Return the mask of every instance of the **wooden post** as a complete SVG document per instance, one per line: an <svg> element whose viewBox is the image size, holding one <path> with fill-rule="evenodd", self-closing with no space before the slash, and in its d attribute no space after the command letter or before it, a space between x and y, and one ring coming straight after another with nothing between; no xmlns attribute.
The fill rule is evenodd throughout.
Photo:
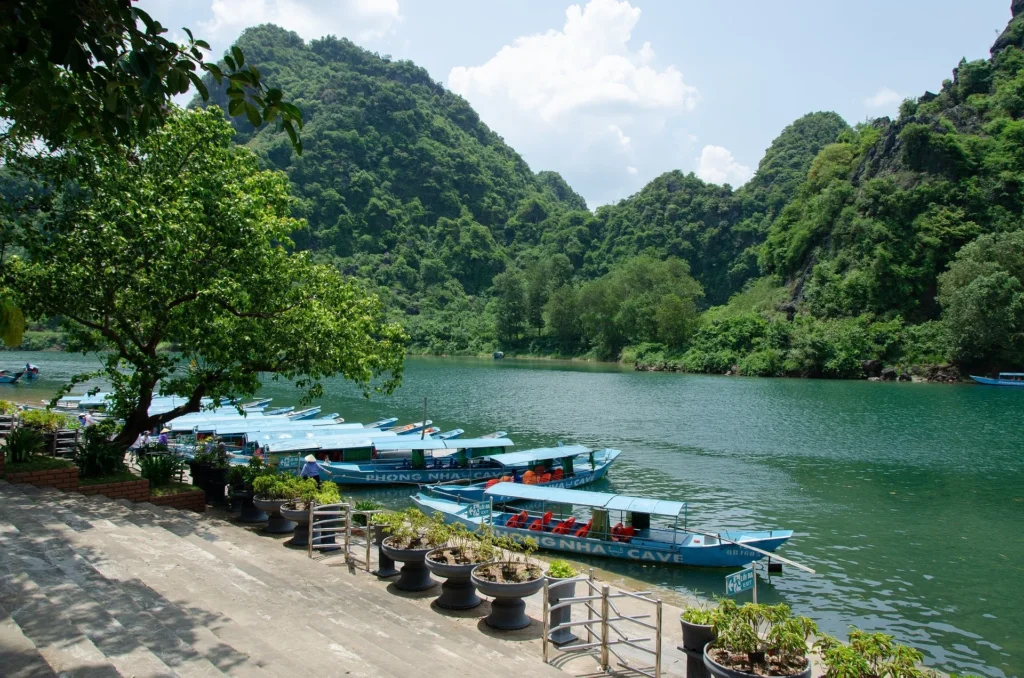
<svg viewBox="0 0 1024 678"><path fill-rule="evenodd" d="M544 664L547 664L549 659L548 638L550 630L549 623L549 581L547 577L544 577L543 586L543 607L542 618L543 622L542 639L542 652Z"/></svg>
<svg viewBox="0 0 1024 678"><path fill-rule="evenodd" d="M661 674L662 635L662 600L657 600L656 605L655 660L655 677L660 678Z"/></svg>
<svg viewBox="0 0 1024 678"><path fill-rule="evenodd" d="M609 660L609 647L608 643L609 637L609 626L608 622L609 616L609 586L603 583L601 594L601 643L600 660L602 671L608 671L610 665Z"/></svg>

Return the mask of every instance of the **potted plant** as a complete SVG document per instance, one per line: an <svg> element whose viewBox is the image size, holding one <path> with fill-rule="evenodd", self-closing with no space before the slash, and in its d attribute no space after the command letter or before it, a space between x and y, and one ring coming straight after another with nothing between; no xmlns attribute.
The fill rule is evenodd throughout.
<svg viewBox="0 0 1024 678"><path fill-rule="evenodd" d="M711 675L721 678L745 678L751 675L808 678L813 674L807 646L808 639L817 632L817 624L805 617L793 617L788 604L769 605L749 603L739 607L731 600L725 599L720 604L713 624L716 640L707 644L704 649L704 664Z"/></svg>
<svg viewBox="0 0 1024 678"><path fill-rule="evenodd" d="M509 630L524 628L532 622L525 612L525 598L537 592L543 587L544 573L539 566L529 561L529 557L537 548L537 542L532 538L502 537L495 540L495 545L504 551L500 559L490 563L479 565L472 571L471 578L480 593L493 597L490 614L485 618L485 623L494 629Z"/></svg>
<svg viewBox="0 0 1024 678"><path fill-rule="evenodd" d="M268 524L262 531L272 534L285 534L294 530L294 523L281 515L280 510L282 505L297 496L297 486L298 479L293 476L285 476L277 473L261 475L253 480L254 500L255 507L265 512L268 517Z"/></svg>
<svg viewBox="0 0 1024 678"><path fill-rule="evenodd" d="M683 642L681 648L685 651L701 653L706 645L715 640L714 625L716 610L710 608L702 603L686 607L680 615Z"/></svg>
<svg viewBox="0 0 1024 678"><path fill-rule="evenodd" d="M343 501L338 487L335 483L327 481L322 483L314 496L314 506L321 506L339 504ZM332 529L340 526L338 522L332 522L324 526L324 531L314 528L313 535L313 543L321 547L320 551L334 551L342 548L336 545L335 533ZM326 530L331 527L331 531Z"/></svg>
<svg viewBox="0 0 1024 678"><path fill-rule="evenodd" d="M813 645L821 656L826 668L825 678L859 678L867 676L894 678L927 678L935 674L919 667L924 655L917 649L895 643L893 636L880 633L870 633L851 627L848 645L830 636L823 636Z"/></svg>
<svg viewBox="0 0 1024 678"><path fill-rule="evenodd" d="M555 560L550 564L546 575L549 581L548 600L550 606L556 605L563 599L575 597L576 582L572 580L580 575L566 560ZM571 621L571 605L550 611L550 629ZM559 645L572 642L578 639L567 627L550 632L549 639L554 643Z"/></svg>
<svg viewBox="0 0 1024 678"><path fill-rule="evenodd" d="M203 488L206 493L206 500L208 504L223 503L225 496L225 490L228 481L229 463L229 458L224 444L220 441L196 450L189 467L194 479L193 483Z"/></svg>
<svg viewBox="0 0 1024 678"><path fill-rule="evenodd" d="M315 502L319 491L316 481L310 478L305 478L291 484L294 495L290 500L281 505L279 510L282 517L294 523L293 537L285 542L285 546L308 547L309 540L310 505ZM328 483L334 486L334 492L337 493L337 486L333 483Z"/></svg>
<svg viewBox="0 0 1024 678"><path fill-rule="evenodd" d="M496 552L492 542L488 535L472 533L461 523L450 526L439 523L436 539L445 537L443 545L426 554L425 565L432 574L442 579L442 593L436 601L437 606L445 609L458 610L472 609L481 604L482 600L477 596L475 587L471 579L472 570L478 565L493 560ZM447 533L442 536L440 529Z"/></svg>
<svg viewBox="0 0 1024 678"><path fill-rule="evenodd" d="M274 472L266 466L260 458L252 456L246 466L233 466L232 473L238 468L242 477L240 487L232 483L231 492L232 499L238 501L240 505L240 514L237 521L244 523L256 523L268 521L268 515L254 505L254 498L253 483L256 478L262 475L272 475Z"/></svg>
<svg viewBox="0 0 1024 678"><path fill-rule="evenodd" d="M389 535L382 543L382 549L393 561L402 562L401 575L395 584L396 588L406 591L421 591L430 588L436 584L425 565L426 554L444 543L447 537L445 532L438 528L443 522L439 514L431 519L415 508L404 511L385 515L386 530Z"/></svg>

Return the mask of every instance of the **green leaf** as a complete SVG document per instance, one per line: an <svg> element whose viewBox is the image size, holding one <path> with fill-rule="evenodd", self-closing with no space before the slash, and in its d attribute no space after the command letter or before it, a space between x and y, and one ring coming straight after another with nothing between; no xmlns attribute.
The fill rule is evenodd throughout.
<svg viewBox="0 0 1024 678"><path fill-rule="evenodd" d="M194 37L191 31L191 30L186 27L182 27L182 29L188 36L190 41L194 43L195 41Z"/></svg>
<svg viewBox="0 0 1024 678"><path fill-rule="evenodd" d="M224 61L231 71L236 71L237 67L234 60L231 56L225 55L224 57Z"/></svg>
<svg viewBox="0 0 1024 678"><path fill-rule="evenodd" d="M207 88L200 77L197 74L189 72L188 76L191 81L204 101L209 101L209 93Z"/></svg>
<svg viewBox="0 0 1024 678"><path fill-rule="evenodd" d="M196 46L211 52L212 49L209 44L209 43L204 40L200 39L195 41Z"/></svg>
<svg viewBox="0 0 1024 678"><path fill-rule="evenodd" d="M223 73L220 68L216 64L210 63L203 63L203 69L212 74L219 84L221 84L223 80Z"/></svg>
<svg viewBox="0 0 1024 678"><path fill-rule="evenodd" d="M237 116L241 114L244 109L245 103L243 99L231 99L228 104L228 111L231 116Z"/></svg>
<svg viewBox="0 0 1024 678"><path fill-rule="evenodd" d="M255 127L259 127L262 122L259 110L253 105L251 103L245 102L245 113L250 123Z"/></svg>
<svg viewBox="0 0 1024 678"><path fill-rule="evenodd" d="M244 55L242 51L236 44L231 47L231 53L237 65L237 69L241 69L244 64Z"/></svg>

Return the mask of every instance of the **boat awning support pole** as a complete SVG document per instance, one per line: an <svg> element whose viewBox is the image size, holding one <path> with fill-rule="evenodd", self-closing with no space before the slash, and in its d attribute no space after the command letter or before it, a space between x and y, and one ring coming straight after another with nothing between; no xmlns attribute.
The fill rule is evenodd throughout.
<svg viewBox="0 0 1024 678"><path fill-rule="evenodd" d="M493 521L494 503L493 496L489 496L489 505L490 509L489 516L489 523L492 529L494 525Z"/></svg>

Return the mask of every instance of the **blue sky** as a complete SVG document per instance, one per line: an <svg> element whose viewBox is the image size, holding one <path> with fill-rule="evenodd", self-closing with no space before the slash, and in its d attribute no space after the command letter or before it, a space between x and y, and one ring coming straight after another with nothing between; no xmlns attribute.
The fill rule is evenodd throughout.
<svg viewBox="0 0 1024 678"><path fill-rule="evenodd" d="M939 88L961 57L982 58L1010 17L1010 0L860 0L856 3L803 0L598 0L576 3L560 0L143 0L139 5L174 31L185 25L210 42L219 56L245 26L273 21L309 39L330 33L348 38L373 51L415 61L439 81L467 98L491 127L524 156L534 170L555 169L594 207L632 195L655 176L670 170L694 171L709 181L739 185L748 179L770 143L788 123L808 112L833 109L851 123L894 113L903 98Z"/></svg>

